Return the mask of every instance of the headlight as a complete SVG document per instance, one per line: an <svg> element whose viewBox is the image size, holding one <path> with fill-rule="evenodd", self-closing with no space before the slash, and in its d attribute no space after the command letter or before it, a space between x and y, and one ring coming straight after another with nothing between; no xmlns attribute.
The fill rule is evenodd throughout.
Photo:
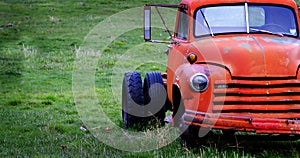
<svg viewBox="0 0 300 158"><path fill-rule="evenodd" d="M200 73L196 73L198 74L193 75L190 80L190 86L194 91L198 92L202 92L206 90L207 90L207 89L209 85L209 81L208 77L204 74Z"/></svg>

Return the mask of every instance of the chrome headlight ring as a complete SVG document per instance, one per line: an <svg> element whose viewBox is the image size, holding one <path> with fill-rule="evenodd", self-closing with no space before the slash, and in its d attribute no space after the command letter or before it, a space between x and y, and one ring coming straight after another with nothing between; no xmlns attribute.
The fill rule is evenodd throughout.
<svg viewBox="0 0 300 158"><path fill-rule="evenodd" d="M208 75L206 75L202 73L198 73L194 75L190 78L190 86L192 89L193 90L196 92L202 92L208 89L209 84L209 80L207 76Z"/></svg>

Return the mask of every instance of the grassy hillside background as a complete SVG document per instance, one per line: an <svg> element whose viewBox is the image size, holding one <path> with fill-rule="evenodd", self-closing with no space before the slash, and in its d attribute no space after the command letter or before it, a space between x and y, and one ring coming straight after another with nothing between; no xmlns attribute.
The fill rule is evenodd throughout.
<svg viewBox="0 0 300 158"><path fill-rule="evenodd" d="M72 75L76 58L76 52L83 42L86 35L98 24L110 16L124 10L135 7L139 7L146 3L179 3L178 0L151 1L147 0L133 0L129 1L121 0L110 1L106 0L91 0L87 1L73 0L0 0L0 6L0 157L11 156L31 157L35 156L80 157L92 156L103 157L210 157L299 157L300 144L296 142L237 142L233 144L227 144L219 145L215 142L189 152L181 146L179 140L159 150L140 153L135 153L120 151L107 146L97 139L90 132L79 129L84 126L76 109L72 88ZM108 91L107 87L102 87L103 83L110 84L110 77L118 56L136 44L143 43L142 30L135 30L120 36L109 45L99 62L96 72L96 92L102 95ZM121 107L110 102L111 96L107 93L107 99L98 101L105 105L105 111L115 123L121 125ZM146 65L140 70L160 70L160 66Z"/></svg>

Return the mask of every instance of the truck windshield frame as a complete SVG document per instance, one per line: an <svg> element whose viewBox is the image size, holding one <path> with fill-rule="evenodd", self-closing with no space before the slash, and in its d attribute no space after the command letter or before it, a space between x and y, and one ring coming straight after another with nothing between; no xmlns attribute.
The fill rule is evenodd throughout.
<svg viewBox="0 0 300 158"><path fill-rule="evenodd" d="M193 31L196 38L209 35L212 36L223 34L269 34L285 36L298 37L299 35L298 29L298 25L295 12L292 8L285 6L281 5L263 4L256 4L242 3L244 4L221 5L207 6L196 9L194 16L194 27Z"/></svg>

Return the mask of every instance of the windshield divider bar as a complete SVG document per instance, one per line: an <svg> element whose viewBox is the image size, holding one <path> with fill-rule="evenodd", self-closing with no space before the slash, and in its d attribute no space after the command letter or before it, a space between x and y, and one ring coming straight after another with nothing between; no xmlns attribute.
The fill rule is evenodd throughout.
<svg viewBox="0 0 300 158"><path fill-rule="evenodd" d="M246 17L246 21L247 33L249 34L250 33L250 29L249 16L249 12L248 3L245 3L245 9Z"/></svg>

